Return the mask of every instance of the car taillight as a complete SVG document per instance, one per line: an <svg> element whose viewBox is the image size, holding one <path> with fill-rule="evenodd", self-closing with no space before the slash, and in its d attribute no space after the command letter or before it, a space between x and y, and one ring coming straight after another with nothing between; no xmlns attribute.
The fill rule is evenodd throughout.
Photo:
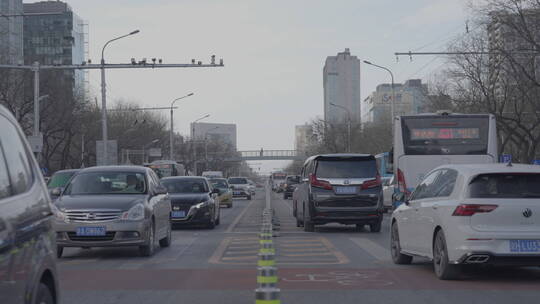
<svg viewBox="0 0 540 304"><path fill-rule="evenodd" d="M494 210L499 206L495 205L473 204L462 204L458 206L457 206L453 213L453 216L471 216L477 213L488 213Z"/></svg>
<svg viewBox="0 0 540 304"><path fill-rule="evenodd" d="M404 175L400 168L399 170L398 168L397 173L399 191L408 195L410 194L410 192L407 188Z"/></svg>
<svg viewBox="0 0 540 304"><path fill-rule="evenodd" d="M311 186L328 190L332 190L333 189L332 186L328 181L322 180L317 179L317 178L314 174L310 174L310 182Z"/></svg>
<svg viewBox="0 0 540 304"><path fill-rule="evenodd" d="M361 189L363 190L380 186L381 184L381 179L379 175L377 175L376 179L364 181L362 185L361 184Z"/></svg>

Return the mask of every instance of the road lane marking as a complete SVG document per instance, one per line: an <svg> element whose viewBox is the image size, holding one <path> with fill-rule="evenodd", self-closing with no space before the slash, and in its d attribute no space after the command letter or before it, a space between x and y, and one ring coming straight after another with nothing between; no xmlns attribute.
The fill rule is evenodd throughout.
<svg viewBox="0 0 540 304"><path fill-rule="evenodd" d="M391 261L389 249L382 246L367 238L356 237L354 238L350 238L350 240L373 257L374 258L380 261Z"/></svg>
<svg viewBox="0 0 540 304"><path fill-rule="evenodd" d="M225 233L229 233L233 231L233 230L240 221L250 207L251 207L255 200L251 200L248 204L229 226L225 232Z"/></svg>

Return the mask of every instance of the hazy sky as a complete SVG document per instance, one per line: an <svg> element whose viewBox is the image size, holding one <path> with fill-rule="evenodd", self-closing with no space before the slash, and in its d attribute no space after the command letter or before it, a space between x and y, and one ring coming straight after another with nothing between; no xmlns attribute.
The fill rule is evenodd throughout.
<svg viewBox="0 0 540 304"><path fill-rule="evenodd" d="M171 100L192 91L196 95L183 101L175 114L175 128L187 135L189 122L207 113L212 115L206 122L236 123L238 127L238 149L292 149L294 145L294 127L322 114L323 107L322 69L326 57L349 48L353 55L388 67L394 71L397 83L412 78L430 79L430 73L445 64L441 59L430 57L415 57L411 63L405 56L396 62L394 51L423 50L441 50L452 38L464 33L467 11L463 0L260 0L67 0L73 8L89 24L90 58L97 64L102 45L108 40L136 29L142 31L137 35L111 44L106 51L106 58L109 63L129 62L130 58L162 58L167 63L188 63L194 58L208 63L212 54L224 59L226 67L211 69L178 69L108 71L108 95L111 103L120 98L136 101L142 106L169 106ZM369 66L361 65L361 94L363 99L373 91L378 83L389 82L389 74ZM99 74L94 71L89 79L94 93L99 93Z"/></svg>

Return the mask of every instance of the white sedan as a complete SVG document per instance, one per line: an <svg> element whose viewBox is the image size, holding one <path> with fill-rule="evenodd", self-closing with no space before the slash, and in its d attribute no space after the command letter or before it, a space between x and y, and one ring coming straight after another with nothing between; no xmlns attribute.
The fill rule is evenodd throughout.
<svg viewBox="0 0 540 304"><path fill-rule="evenodd" d="M414 256L426 257L433 260L435 275L441 279L459 279L462 265L469 264L482 264L524 266L540 266L540 166L526 165L487 164L485 165L447 165L438 167L429 173L406 201L392 213L391 244L392 260L397 264L410 264Z"/></svg>

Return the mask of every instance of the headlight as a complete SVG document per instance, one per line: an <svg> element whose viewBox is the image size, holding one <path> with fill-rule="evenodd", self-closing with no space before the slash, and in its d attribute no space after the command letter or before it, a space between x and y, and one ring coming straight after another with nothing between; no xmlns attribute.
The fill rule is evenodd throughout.
<svg viewBox="0 0 540 304"><path fill-rule="evenodd" d="M208 205L208 201L204 201L196 205L194 205L194 208L199 209L207 206Z"/></svg>
<svg viewBox="0 0 540 304"><path fill-rule="evenodd" d="M61 211L53 204L51 204L51 210L54 215L55 219L59 221L62 221L67 222L68 220L68 219L65 213Z"/></svg>
<svg viewBox="0 0 540 304"><path fill-rule="evenodd" d="M123 213L121 219L126 220L136 221L143 220L144 218L145 212L144 208L145 209L143 204L139 203L134 206L128 210L129 211Z"/></svg>

